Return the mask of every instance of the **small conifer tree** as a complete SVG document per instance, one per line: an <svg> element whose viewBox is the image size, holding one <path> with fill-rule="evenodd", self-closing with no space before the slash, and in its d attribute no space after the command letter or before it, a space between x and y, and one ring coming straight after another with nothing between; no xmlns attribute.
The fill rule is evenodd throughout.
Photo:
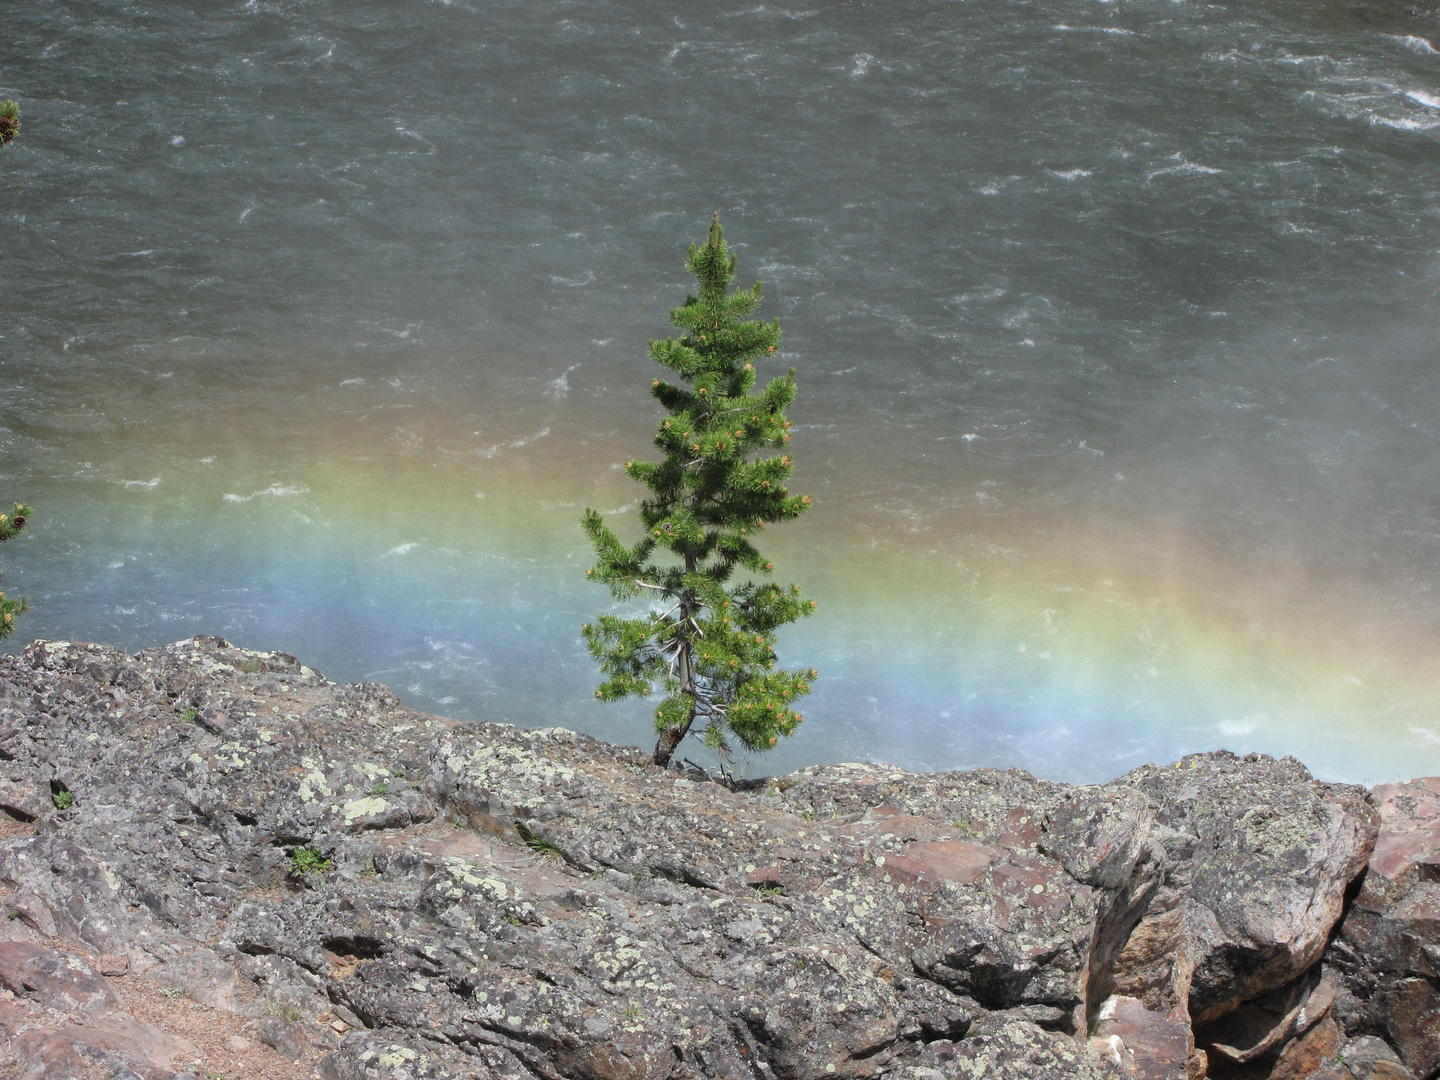
<svg viewBox="0 0 1440 1080"><path fill-rule="evenodd" d="M725 244L717 210L705 245L691 245L685 267L698 278L698 293L671 311L671 322L683 331L681 337L649 342L649 357L678 376L679 384L656 378L651 393L667 411L654 441L665 457L658 463L628 461L625 472L650 490L639 509L644 535L633 547L623 544L593 509L586 509L582 525L596 548L598 563L587 575L607 585L618 600L650 596L653 610L636 618L607 614L582 628L587 647L606 677L595 693L604 701L663 693L654 715L659 736L653 761L665 766L698 719L706 745L725 753L732 737L750 751L765 751L793 732L803 718L791 707L818 675L814 670L776 670L775 630L815 610L795 586L780 586L767 578L774 568L754 547L754 537L768 524L793 519L810 507L810 496L792 495L785 485L793 467L789 454L762 456L767 449L781 450L791 438L785 412L795 396L794 370L756 389L755 361L776 352L780 325L745 319L760 303L761 286L728 292L737 263Z"/></svg>

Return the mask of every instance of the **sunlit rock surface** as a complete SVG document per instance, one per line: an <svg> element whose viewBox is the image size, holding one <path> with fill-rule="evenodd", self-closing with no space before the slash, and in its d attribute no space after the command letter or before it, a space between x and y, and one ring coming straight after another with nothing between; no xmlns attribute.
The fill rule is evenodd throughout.
<svg viewBox="0 0 1440 1080"><path fill-rule="evenodd" d="M0 842L0 903L34 941L0 966L0 1027L26 1077L56 1076L59 1029L120 1024L101 975L46 956L46 943L149 970L213 1008L254 1010L269 1046L328 1045L320 1072L336 1080L466 1077L662 1077L1151 1078L1436 1075L1434 999L1440 926L1431 910L1438 780L1377 792L1314 781L1297 761L1214 753L1139 769L1105 786L1070 787L1011 770L915 775L880 764L821 766L733 790L699 773L654 768L645 753L565 731L458 722L409 711L382 685L335 685L286 654L245 651L210 637L130 655L97 645L43 641L0 661L0 807L35 830ZM108 1053L139 1077L175 1077L177 1046L129 1029ZM23 963L50 973L40 981L4 975Z"/></svg>

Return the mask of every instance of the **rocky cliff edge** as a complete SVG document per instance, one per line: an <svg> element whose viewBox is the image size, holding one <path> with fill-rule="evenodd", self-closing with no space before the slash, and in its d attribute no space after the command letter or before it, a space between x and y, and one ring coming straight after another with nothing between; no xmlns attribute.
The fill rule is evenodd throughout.
<svg viewBox="0 0 1440 1080"><path fill-rule="evenodd" d="M289 656L201 637L137 654L76 642L37 642L0 665L0 911L0 1068L19 1078L261 1076L241 1051L254 1045L330 1080L776 1078L894 1077L898 1080L1302 1079L1434 1080L1440 1066L1440 778L1367 789L1315 781L1297 760L1213 753L1140 768L1104 786L1064 786L1016 770L915 774L878 764L817 766L735 791L701 773L654 768L644 754L567 731L452 721L411 711L380 684L335 685ZM133 1004L157 988L232 1034L224 1063Z"/></svg>

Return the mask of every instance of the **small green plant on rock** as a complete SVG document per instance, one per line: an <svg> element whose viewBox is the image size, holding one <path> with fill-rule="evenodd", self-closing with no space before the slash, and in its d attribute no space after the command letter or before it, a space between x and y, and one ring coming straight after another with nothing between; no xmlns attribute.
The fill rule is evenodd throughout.
<svg viewBox="0 0 1440 1080"><path fill-rule="evenodd" d="M382 780L378 780L372 785L371 794L375 796L383 796L388 794L390 789L388 783Z"/></svg>
<svg viewBox="0 0 1440 1080"><path fill-rule="evenodd" d="M258 659L251 658L243 661L240 666L241 671L248 674L254 674L259 673L265 670L264 662Z"/></svg>
<svg viewBox="0 0 1440 1080"><path fill-rule="evenodd" d="M289 1004L272 1000L266 1003L263 1011L265 1015L275 1017L293 1023L299 1021L302 1015L299 1009Z"/></svg>
<svg viewBox="0 0 1440 1080"><path fill-rule="evenodd" d="M330 871L333 867L332 861L315 848L307 846L296 848L291 855L292 870L297 876L309 873L324 873Z"/></svg>
<svg viewBox="0 0 1440 1080"><path fill-rule="evenodd" d="M52 797L55 807L62 811L68 810L74 805L74 798L73 793L68 790L61 790L54 793Z"/></svg>
<svg viewBox="0 0 1440 1080"><path fill-rule="evenodd" d="M563 851L554 843L527 831L524 837L526 845L539 856L564 859Z"/></svg>

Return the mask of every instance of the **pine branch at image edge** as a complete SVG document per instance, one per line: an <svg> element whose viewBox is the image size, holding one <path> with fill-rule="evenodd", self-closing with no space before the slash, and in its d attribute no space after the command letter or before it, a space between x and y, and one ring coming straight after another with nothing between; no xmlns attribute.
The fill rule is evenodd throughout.
<svg viewBox="0 0 1440 1080"><path fill-rule="evenodd" d="M23 599L9 599L0 591L0 639L8 637L15 627L17 619L28 609L28 602ZM25 528L30 509L27 505L16 503L11 514L0 513L0 543L4 543L20 533Z"/></svg>
<svg viewBox="0 0 1440 1080"><path fill-rule="evenodd" d="M0 146L8 144L20 130L19 107L15 101L11 100L0 101Z"/></svg>
<svg viewBox="0 0 1440 1080"><path fill-rule="evenodd" d="M13 631L16 621L29 607L24 599L9 599L0 591L0 638L5 638ZM0 101L0 146L8 144L20 130L19 106L12 100ZM13 515L0 514L0 543L8 541L24 529L30 508L18 503L13 506Z"/></svg>
<svg viewBox="0 0 1440 1080"><path fill-rule="evenodd" d="M815 610L795 586L782 586L767 578L774 568L753 545L765 525L791 520L810 508L810 496L792 495L785 485L793 469L790 455L763 456L765 450L782 450L791 438L785 412L795 397L794 370L756 389L755 362L777 351L779 324L746 319L760 304L761 286L727 291L736 270L716 212L706 244L691 245L685 267L696 277L699 292L671 311L671 323L683 330L681 337L649 342L649 356L679 379L654 379L651 393L667 411L654 441L665 457L659 463L627 461L625 473L650 489L639 510L644 537L631 547L621 542L592 508L584 511L583 528L595 546L598 562L586 575L606 585L619 602L648 597L652 610L635 618L607 613L581 629L587 646L606 677L595 693L603 702L658 693L654 762L664 767L698 720L704 744L725 755L734 740L750 751L768 751L802 722L793 702L810 691L816 671L776 669L775 630Z"/></svg>

